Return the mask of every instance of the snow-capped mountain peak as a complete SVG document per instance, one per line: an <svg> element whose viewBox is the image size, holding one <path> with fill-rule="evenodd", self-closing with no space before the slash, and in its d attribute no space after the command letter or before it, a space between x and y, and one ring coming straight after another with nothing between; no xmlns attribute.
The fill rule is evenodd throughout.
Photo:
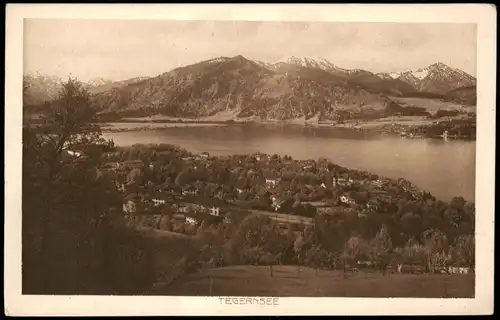
<svg viewBox="0 0 500 320"><path fill-rule="evenodd" d="M337 71L346 72L348 71L337 66L328 60L322 57L317 56L313 57L303 57L289 56L285 56L275 62L274 65L278 65L282 63L291 64L300 66L304 67L315 68L321 69L327 71Z"/></svg>
<svg viewBox="0 0 500 320"><path fill-rule="evenodd" d="M451 90L459 87L466 86L475 85L475 78L460 69L453 68L441 62L437 62L425 68L413 69L402 72L382 73L376 74L383 79L397 79L406 82L410 84L419 90L436 92L446 90Z"/></svg>
<svg viewBox="0 0 500 320"><path fill-rule="evenodd" d="M219 57L206 61L209 63L217 63L226 61L230 58L224 57Z"/></svg>
<svg viewBox="0 0 500 320"><path fill-rule="evenodd" d="M420 80L422 80L429 74L429 70L427 68L425 69L419 69L412 71L411 70L411 74L415 77Z"/></svg>

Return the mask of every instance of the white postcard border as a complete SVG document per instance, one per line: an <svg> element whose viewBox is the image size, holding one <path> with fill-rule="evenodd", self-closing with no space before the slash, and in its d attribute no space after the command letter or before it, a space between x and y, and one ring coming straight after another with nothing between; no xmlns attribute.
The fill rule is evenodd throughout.
<svg viewBox="0 0 500 320"><path fill-rule="evenodd" d="M493 313L494 227L494 178L496 63L496 11L494 5L482 4L414 4L392 5L348 4L312 5L306 4L288 5L266 4L193 4L189 5L171 4L139 5L135 4L8 4L6 13L5 156L5 245L4 255L5 311L7 315L243 315L357 315L428 314L489 314ZM476 297L472 299L334 298L279 298L279 305L223 305L217 297L95 296L39 296L21 295L21 141L22 115L23 25L23 18L109 19L229 20L264 21L335 21L421 23L477 23L477 83L478 93L476 171L476 264Z"/></svg>

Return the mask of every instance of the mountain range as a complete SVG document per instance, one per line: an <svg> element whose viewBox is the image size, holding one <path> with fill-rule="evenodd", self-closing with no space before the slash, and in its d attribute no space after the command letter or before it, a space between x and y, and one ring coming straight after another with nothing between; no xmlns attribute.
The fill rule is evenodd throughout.
<svg viewBox="0 0 500 320"><path fill-rule="evenodd" d="M318 116L324 118L335 118L342 109L351 112L376 113L395 101L390 97L422 97L452 101L467 105L474 105L476 79L463 71L438 62L425 68L400 72L375 74L369 71L358 69L344 69L323 58L287 57L273 63L249 60L240 55L233 57L220 57L171 70L155 77L145 78L135 78L123 81L111 81L99 79L85 83L103 113L120 117L162 115L187 118L215 117L219 115L231 118L253 118L282 120ZM39 75L25 75L25 81L29 83L27 104L36 104L53 98L61 79Z"/></svg>

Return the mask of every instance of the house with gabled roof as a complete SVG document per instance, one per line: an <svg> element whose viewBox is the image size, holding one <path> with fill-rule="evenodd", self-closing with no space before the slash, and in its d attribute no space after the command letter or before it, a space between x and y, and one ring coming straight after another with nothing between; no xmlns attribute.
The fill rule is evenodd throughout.
<svg viewBox="0 0 500 320"><path fill-rule="evenodd" d="M347 185L352 185L354 181L348 174L344 174L337 178L336 184L340 185L349 186Z"/></svg>
<svg viewBox="0 0 500 320"><path fill-rule="evenodd" d="M266 178L265 183L266 181L266 184L270 187L275 187L277 185L278 181L277 179L271 178Z"/></svg>
<svg viewBox="0 0 500 320"><path fill-rule="evenodd" d="M172 194L165 192L161 192L156 194L151 197L151 200L154 205L155 206L159 206L167 203L171 203L174 201L174 197Z"/></svg>
<svg viewBox="0 0 500 320"><path fill-rule="evenodd" d="M189 185L182 189L182 195L197 195L198 193L198 189L196 187Z"/></svg>
<svg viewBox="0 0 500 320"><path fill-rule="evenodd" d="M349 196L347 195L342 195L340 198L340 200L342 203L351 205L352 204L356 204L356 201Z"/></svg>
<svg viewBox="0 0 500 320"><path fill-rule="evenodd" d="M201 152L200 155L201 158L206 158L204 159L209 158L209 156L210 156L208 152Z"/></svg>
<svg viewBox="0 0 500 320"><path fill-rule="evenodd" d="M186 223L187 223L191 225L197 225L199 222L199 220L194 217L186 216L186 221L185 219Z"/></svg>

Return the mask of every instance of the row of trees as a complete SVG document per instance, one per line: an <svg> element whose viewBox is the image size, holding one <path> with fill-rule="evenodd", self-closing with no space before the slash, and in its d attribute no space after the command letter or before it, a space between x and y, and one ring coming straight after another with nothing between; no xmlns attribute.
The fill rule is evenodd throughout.
<svg viewBox="0 0 500 320"><path fill-rule="evenodd" d="M458 265L474 268L475 262L474 235L461 235L450 243L444 233L435 229L425 230L418 239L412 237L402 246L395 246L391 239L389 227L382 225L372 237L367 239L347 232L336 234L339 230L329 225L322 225L319 221L297 234L293 228L284 231L273 221L267 217L249 215L239 224L202 227L198 230L199 254L190 255L198 267L218 267L237 264L264 265L291 264L327 269L341 269L347 266L356 266L359 261L368 261L374 267L385 273L389 265L397 269L399 265L415 265L422 266L426 272L440 272L452 265Z"/></svg>

